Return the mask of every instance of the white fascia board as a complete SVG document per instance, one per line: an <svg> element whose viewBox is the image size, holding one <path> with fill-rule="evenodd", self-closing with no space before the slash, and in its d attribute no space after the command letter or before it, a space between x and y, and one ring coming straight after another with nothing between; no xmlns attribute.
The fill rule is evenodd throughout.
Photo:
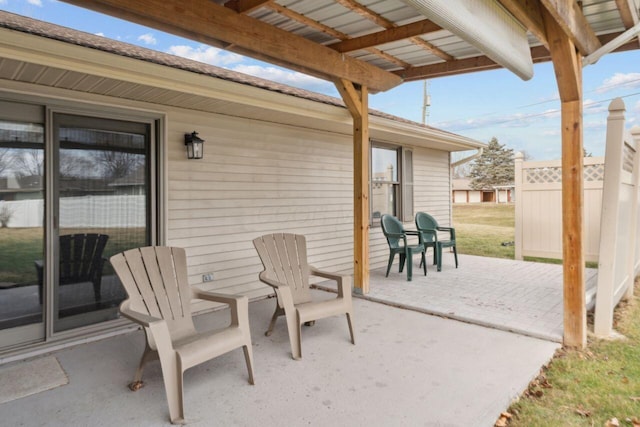
<svg viewBox="0 0 640 427"><path fill-rule="evenodd" d="M370 134L373 139L385 139L391 142L401 143L418 147L432 148L451 152L473 150L486 147L487 144L469 138L444 131L403 122L396 121L386 118L370 115L369 123L370 125Z"/></svg>
<svg viewBox="0 0 640 427"><path fill-rule="evenodd" d="M341 121L350 118L348 114L341 113L338 107L241 83L196 73L146 61L122 56L112 53L6 29L0 28L0 57L22 61L116 80L174 90L184 93L208 97L213 99L247 105L302 116L309 116L320 120ZM315 105L311 110L309 104Z"/></svg>
<svg viewBox="0 0 640 427"><path fill-rule="evenodd" d="M6 29L0 28L0 57L127 82L174 90L184 93L208 97L214 99L252 106L267 110L308 118L314 122L323 121L338 125L333 130L343 129L349 131L352 126L352 119L346 108L277 92L241 83L196 73L72 44ZM384 139L391 142L438 149L448 151L462 151L476 149L487 145L471 139L439 130L377 116L370 115L370 129L372 138ZM311 127L319 125L315 122Z"/></svg>

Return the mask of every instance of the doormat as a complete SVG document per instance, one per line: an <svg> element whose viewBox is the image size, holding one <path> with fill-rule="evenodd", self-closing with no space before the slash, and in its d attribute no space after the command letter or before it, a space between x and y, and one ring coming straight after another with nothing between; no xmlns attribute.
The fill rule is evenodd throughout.
<svg viewBox="0 0 640 427"><path fill-rule="evenodd" d="M66 374L61 367L57 359L52 356L42 358L20 363L4 368L0 369L0 399L0 404L65 385L69 382Z"/></svg>

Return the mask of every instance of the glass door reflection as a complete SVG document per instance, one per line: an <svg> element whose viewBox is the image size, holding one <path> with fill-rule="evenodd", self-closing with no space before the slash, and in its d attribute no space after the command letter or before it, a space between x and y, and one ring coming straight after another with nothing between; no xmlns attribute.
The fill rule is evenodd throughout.
<svg viewBox="0 0 640 427"><path fill-rule="evenodd" d="M117 308L126 295L107 260L110 256L123 250L150 244L149 207L149 128L148 124L64 114L54 114L54 145L57 149L55 210L59 220L55 257L54 314L54 331L61 331L113 319L118 316Z"/></svg>
<svg viewBox="0 0 640 427"><path fill-rule="evenodd" d="M29 123L7 120L0 120L0 336L2 340L2 348L44 338L43 303L44 282L43 277L44 241L44 126L39 123Z"/></svg>

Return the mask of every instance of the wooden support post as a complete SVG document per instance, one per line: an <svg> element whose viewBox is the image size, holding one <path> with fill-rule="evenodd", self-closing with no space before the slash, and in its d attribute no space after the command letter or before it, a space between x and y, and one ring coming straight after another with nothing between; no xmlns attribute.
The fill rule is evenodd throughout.
<svg viewBox="0 0 640 427"><path fill-rule="evenodd" d="M576 101L562 102L562 174L563 248L564 304L564 333L563 342L565 346L583 348L586 344L585 264L584 251L583 207L584 203L583 160L584 156L582 138L582 99Z"/></svg>
<svg viewBox="0 0 640 427"><path fill-rule="evenodd" d="M586 343L585 262L584 253L583 204L584 206L583 159L582 75L581 60L572 41L545 9L543 13L548 40L561 100L562 146L562 207L563 231L564 328L563 344L568 347L584 347Z"/></svg>
<svg viewBox="0 0 640 427"><path fill-rule="evenodd" d="M354 204L354 288L357 293L365 294L369 293L369 162L369 132L368 109L368 92L366 86L357 87L351 82L341 79L334 82L353 118Z"/></svg>

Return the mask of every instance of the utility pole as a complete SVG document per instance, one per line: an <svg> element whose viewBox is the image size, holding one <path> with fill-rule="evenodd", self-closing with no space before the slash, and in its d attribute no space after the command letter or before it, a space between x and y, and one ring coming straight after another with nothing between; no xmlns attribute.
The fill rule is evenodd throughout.
<svg viewBox="0 0 640 427"><path fill-rule="evenodd" d="M429 93L429 82L425 79L423 82L423 95L422 118L422 125L428 125L429 109L431 102L431 97Z"/></svg>

